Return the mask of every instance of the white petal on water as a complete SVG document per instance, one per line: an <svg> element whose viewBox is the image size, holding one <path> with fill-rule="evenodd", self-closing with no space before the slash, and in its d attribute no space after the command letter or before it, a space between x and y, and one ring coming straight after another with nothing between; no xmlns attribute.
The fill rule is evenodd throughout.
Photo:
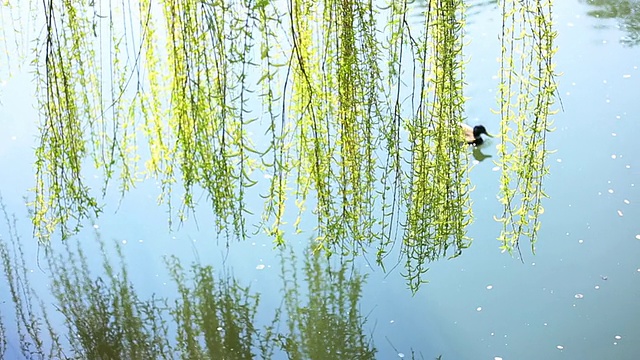
<svg viewBox="0 0 640 360"><path fill-rule="evenodd" d="M628 199L624 199L623 202L626 204L630 204L630 201Z"/></svg>
<svg viewBox="0 0 640 360"><path fill-rule="evenodd" d="M266 267L265 266L264 264L259 264L261 265L257 265L256 268L258 270L262 270Z"/></svg>
<svg viewBox="0 0 640 360"><path fill-rule="evenodd" d="M577 241L581 244L585 242L583 241L585 240L581 239Z"/></svg>
<svg viewBox="0 0 640 360"><path fill-rule="evenodd" d="M623 216L623 212L621 210L617 210L618 215L621 217Z"/></svg>
<svg viewBox="0 0 640 360"><path fill-rule="evenodd" d="M634 237L638 240L640 240L640 234L638 234Z"/></svg>
<svg viewBox="0 0 640 360"><path fill-rule="evenodd" d="M498 356L496 356L495 355L494 360L503 360L503 358Z"/></svg>
<svg viewBox="0 0 640 360"><path fill-rule="evenodd" d="M614 190L612 189L608 189L608 192L612 194L613 192L614 194Z"/></svg>
<svg viewBox="0 0 640 360"><path fill-rule="evenodd" d="M488 290L490 290L494 287L491 285L487 285L486 288Z"/></svg>
<svg viewBox="0 0 640 360"><path fill-rule="evenodd" d="M126 240L122 240L122 244L126 245L127 244L127 240L125 239Z"/></svg>
<svg viewBox="0 0 640 360"><path fill-rule="evenodd" d="M620 340L622 337L620 335L616 335L614 338L617 340Z"/></svg>
<svg viewBox="0 0 640 360"><path fill-rule="evenodd" d="M625 74L624 73L623 78L631 78L631 75L629 74Z"/></svg>
<svg viewBox="0 0 640 360"><path fill-rule="evenodd" d="M601 286L597 285L594 287L596 290L600 289L600 287Z"/></svg>
<svg viewBox="0 0 640 360"><path fill-rule="evenodd" d="M496 172L500 170L500 167L498 166L496 166L492 168L492 171Z"/></svg>
<svg viewBox="0 0 640 360"><path fill-rule="evenodd" d="M478 307L477 306L476 311L478 311L478 312L482 310L482 307Z"/></svg>
<svg viewBox="0 0 640 360"><path fill-rule="evenodd" d="M611 156L612 159L616 159L618 157L614 154L612 155Z"/></svg>
<svg viewBox="0 0 640 360"><path fill-rule="evenodd" d="M398 352L398 356L401 358L404 358L405 356L405 354L401 352L399 354Z"/></svg>
<svg viewBox="0 0 640 360"><path fill-rule="evenodd" d="M581 299L585 296L583 295L584 294L578 293L573 296L577 299Z"/></svg>
<svg viewBox="0 0 640 360"><path fill-rule="evenodd" d="M563 350L565 348L561 345L557 345L556 348L560 350Z"/></svg>

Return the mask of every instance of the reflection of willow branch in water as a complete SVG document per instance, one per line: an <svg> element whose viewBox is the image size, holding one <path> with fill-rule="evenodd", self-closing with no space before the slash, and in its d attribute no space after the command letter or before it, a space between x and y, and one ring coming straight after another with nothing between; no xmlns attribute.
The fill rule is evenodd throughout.
<svg viewBox="0 0 640 360"><path fill-rule="evenodd" d="M287 317L286 323L289 334L280 337L280 345L287 354L289 359L333 359L337 358L354 359L375 359L376 350L370 340L365 335L363 326L365 321L359 310L359 302L365 278L349 267L348 262L333 266L326 257L310 251L304 255L304 278L299 280L294 252L282 255L282 275L284 282L284 312L281 316ZM307 284L306 305L301 294L302 280Z"/></svg>
<svg viewBox="0 0 640 360"><path fill-rule="evenodd" d="M73 248L68 240L59 252L46 247L45 256L51 282L48 288L55 298L54 311L39 300L38 291L31 283L19 238L5 211L9 232L0 237L0 260L15 311L13 315L17 329L19 350L7 335L10 331L7 321L12 319L10 312L0 312L0 358L5 358L8 346L26 358L52 359L67 358L98 359L230 359L272 358L276 349L285 352L289 359L325 359L341 357L352 359L374 359L376 351L364 330L365 319L358 310L364 279L344 263L333 267L327 258L310 250L305 254L304 277L299 279L295 255L282 255L282 269L284 301L271 324L261 329L255 323L259 295L252 293L231 277L215 279L213 267L194 264L186 271L176 257L168 258L166 264L177 291L173 300L154 296L150 299L141 298L129 278L126 264L119 244L115 243L115 258L112 249L96 236L102 258L100 276L91 273L88 257L92 257L83 248L86 243L78 241ZM306 282L309 291L301 294ZM275 331L285 325L283 332ZM119 264L114 263L113 258L119 259Z"/></svg>
<svg viewBox="0 0 640 360"><path fill-rule="evenodd" d="M69 241L65 242L62 252L47 247L45 257L50 270L51 284L49 289L56 300L54 306L58 313L64 316L64 327L55 326L51 318L58 315L38 300L37 292L30 283L19 237L10 230L8 243L0 236L0 255L15 311L14 317L19 339L19 352L26 358L52 359L69 358L96 359L252 359L254 350L259 349L264 356L275 345L266 343L270 334L262 335L254 326L258 298L231 278L214 280L213 267L193 265L187 276L178 261L172 258L166 263L179 293L172 305L167 299L153 297L149 300L141 299L128 277L127 270L119 244L115 244L116 253L121 263L116 267L108 254L112 252L98 236L97 240L102 256L102 276L93 275L81 242L73 249ZM0 358L4 358L7 340L4 314L0 314L2 334ZM14 224L8 223L9 229L15 229Z"/></svg>
<svg viewBox="0 0 640 360"><path fill-rule="evenodd" d="M586 0L585 3L595 8L587 12L589 15L599 19L618 19L621 25L620 28L628 34L619 40L620 42L628 46L634 46L640 44L640 1L636 0Z"/></svg>

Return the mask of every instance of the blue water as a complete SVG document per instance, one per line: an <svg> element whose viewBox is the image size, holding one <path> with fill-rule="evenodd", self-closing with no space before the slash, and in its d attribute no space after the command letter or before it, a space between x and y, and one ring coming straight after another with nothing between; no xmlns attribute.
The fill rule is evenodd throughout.
<svg viewBox="0 0 640 360"><path fill-rule="evenodd" d="M369 274L359 309L367 318L366 326L381 359L409 357L412 351L428 360L442 354L444 359L640 359L640 245L640 163L636 138L640 131L640 47L626 45L627 34L618 19L600 19L586 15L595 8L582 2L565 1L555 4L554 15L558 37L557 70L563 74L558 79L563 110L554 117L556 130L548 135L548 148L557 150L548 158L552 174L545 180L546 200L535 256L524 239L522 260L499 251L496 239L501 226L492 219L502 211L496 198L500 174L490 158L476 165L469 174L476 188L472 195L475 221L468 230L474 244L457 259L433 263L427 276L430 282L413 296L401 275L402 265L388 274L362 260L357 261L360 272ZM156 294L173 297L175 289L168 279L162 256L175 255L187 262L197 259L221 269L226 266L242 284L251 285L251 291L262 294L257 322L268 323L282 300L279 260L270 239L259 235L225 249L224 240L215 241L206 205L196 212L197 223L191 220L169 233L166 208L154 206L158 190L153 181L148 181L126 196L118 208L117 197L111 198L102 217L95 224L104 239L122 243L132 279L142 297ZM37 256L22 200L31 184L36 112L33 108L29 74L18 74L0 88L0 190L9 210L16 214L36 286L45 290L47 279L32 260ZM496 133L500 119L489 110L495 108L499 46L497 35L500 13L494 4L473 7L467 30L467 113L470 124L481 123ZM313 234L309 231L292 240L301 248ZM482 150L496 159L495 139ZM79 238L91 238L94 229L89 225ZM4 315L10 299L3 299L0 309ZM367 257L373 264L374 250ZM95 270L100 269L96 254Z"/></svg>

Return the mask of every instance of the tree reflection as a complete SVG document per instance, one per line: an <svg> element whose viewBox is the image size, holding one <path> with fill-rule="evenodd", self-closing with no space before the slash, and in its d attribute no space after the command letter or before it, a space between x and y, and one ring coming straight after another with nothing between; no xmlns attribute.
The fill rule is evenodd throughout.
<svg viewBox="0 0 640 360"><path fill-rule="evenodd" d="M358 309L365 277L352 269L348 260L330 263L327 257L306 250L301 271L293 251L281 250L281 270L283 301L271 323L260 327L256 317L260 294L252 292L231 276L217 277L212 266L193 264L186 270L178 258L172 256L166 260L167 269L177 291L171 298L153 296L149 299L142 298L129 278L126 263L119 244L112 247L96 236L102 258L99 271L90 271L90 259L100 255L86 251L87 241L66 241L61 249L46 248L45 257L49 279L48 289L55 300L51 307L40 299L48 297L33 285L16 227L5 212L8 229L0 238L0 255L7 286L15 312L0 312L0 358L7 356L7 344L24 358L141 359L238 359L271 358L278 353L285 353L289 359L325 359L341 357L352 359L375 359L376 349L364 330L365 319ZM6 335L15 326L19 344L13 344Z"/></svg>
<svg viewBox="0 0 640 360"><path fill-rule="evenodd" d="M587 0L586 3L596 8L587 12L589 15L597 18L610 19L617 18L620 23L620 28L628 34L624 37L619 41L628 46L634 46L640 44L640 1L634 0L624 0L620 1L612 0Z"/></svg>
<svg viewBox="0 0 640 360"><path fill-rule="evenodd" d="M332 359L336 358L359 359L375 359L376 351L371 341L365 334L363 326L365 321L359 310L359 302L365 278L350 267L348 262L342 262L337 265L330 264L327 258L310 250L304 256L304 280L300 282L295 265L295 254L291 250L287 255L283 249L282 276L284 280L284 314L289 333L279 339L282 347L290 359ZM300 294L305 282L308 294Z"/></svg>

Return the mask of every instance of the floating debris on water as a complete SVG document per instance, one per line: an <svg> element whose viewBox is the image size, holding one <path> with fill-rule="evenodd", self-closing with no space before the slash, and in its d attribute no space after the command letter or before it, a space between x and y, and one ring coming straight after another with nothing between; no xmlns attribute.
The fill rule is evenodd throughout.
<svg viewBox="0 0 640 360"><path fill-rule="evenodd" d="M606 281L607 279L608 281L608 276L602 275L600 275L601 279Z"/></svg>
<svg viewBox="0 0 640 360"><path fill-rule="evenodd" d="M556 348L560 350L563 350L565 348L561 345L557 345Z"/></svg>
<svg viewBox="0 0 640 360"><path fill-rule="evenodd" d="M583 294L579 293L577 294L576 294L573 296L577 299L581 299L585 296Z"/></svg>

